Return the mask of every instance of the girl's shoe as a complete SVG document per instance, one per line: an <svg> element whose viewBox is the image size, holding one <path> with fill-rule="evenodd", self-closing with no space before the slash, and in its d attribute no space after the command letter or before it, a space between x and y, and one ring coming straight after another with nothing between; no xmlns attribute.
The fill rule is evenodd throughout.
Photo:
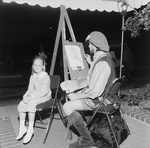
<svg viewBox="0 0 150 148"><path fill-rule="evenodd" d="M23 138L23 136L27 133L27 129L28 128L24 127L20 129L19 132L18 137L17 135L16 140L21 140L19 139Z"/></svg>
<svg viewBox="0 0 150 148"><path fill-rule="evenodd" d="M32 131L28 131L23 140L23 144L26 144L30 142L34 134L34 132Z"/></svg>

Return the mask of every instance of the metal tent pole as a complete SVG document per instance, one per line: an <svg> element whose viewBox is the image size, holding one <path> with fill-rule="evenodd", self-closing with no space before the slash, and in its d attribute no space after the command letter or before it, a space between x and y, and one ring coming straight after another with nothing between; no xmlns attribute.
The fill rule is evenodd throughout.
<svg viewBox="0 0 150 148"><path fill-rule="evenodd" d="M123 64L122 66L123 53L124 39L124 19L125 15L122 15L122 31L121 44L121 51L120 64L120 72L119 77L123 76L122 75L122 70Z"/></svg>

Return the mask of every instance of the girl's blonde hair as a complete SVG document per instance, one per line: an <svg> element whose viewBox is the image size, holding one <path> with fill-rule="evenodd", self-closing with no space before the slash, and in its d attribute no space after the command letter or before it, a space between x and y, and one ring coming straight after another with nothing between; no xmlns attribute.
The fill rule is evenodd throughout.
<svg viewBox="0 0 150 148"><path fill-rule="evenodd" d="M34 61L38 59L42 60L43 68L43 69L41 70L46 71L46 63L47 65L46 61L47 57L45 53L42 51L38 53L39 54L35 56L32 62L32 66L31 71L32 69L32 74L36 72L34 71L33 67Z"/></svg>

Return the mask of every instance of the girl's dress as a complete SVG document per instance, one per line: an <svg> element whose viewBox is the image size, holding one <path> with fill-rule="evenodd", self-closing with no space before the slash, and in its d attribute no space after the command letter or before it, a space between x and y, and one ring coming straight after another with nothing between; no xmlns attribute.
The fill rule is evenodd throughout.
<svg viewBox="0 0 150 148"><path fill-rule="evenodd" d="M36 105L37 105L44 102L49 101L47 100L51 99L51 93L52 95L50 88L50 79L49 75L45 72L43 72L39 75L38 75L34 73L34 74L30 76L30 79L28 89L26 93L25 93L23 97L26 97L31 96L32 98L28 103L24 103L23 101L20 102L18 106L18 111L21 112L36 112Z"/></svg>

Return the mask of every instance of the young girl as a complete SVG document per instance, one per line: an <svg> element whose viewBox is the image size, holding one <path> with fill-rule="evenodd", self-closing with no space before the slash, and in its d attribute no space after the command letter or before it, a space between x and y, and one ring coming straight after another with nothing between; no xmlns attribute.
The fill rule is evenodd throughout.
<svg viewBox="0 0 150 148"><path fill-rule="evenodd" d="M42 103L51 99L50 80L49 76L48 75L45 71L45 57L44 55L39 53L39 56L35 56L34 60L33 58L32 71L32 76L31 74L27 92L24 94L23 99L19 104L18 107L19 116L20 120L20 126L18 136L15 138L18 140L22 139L25 134L23 141L24 144L29 143L34 133L34 128L33 130L34 124L35 115L36 109L36 105ZM27 112L28 114L29 120L29 124L28 129L26 128L25 123L25 119Z"/></svg>

